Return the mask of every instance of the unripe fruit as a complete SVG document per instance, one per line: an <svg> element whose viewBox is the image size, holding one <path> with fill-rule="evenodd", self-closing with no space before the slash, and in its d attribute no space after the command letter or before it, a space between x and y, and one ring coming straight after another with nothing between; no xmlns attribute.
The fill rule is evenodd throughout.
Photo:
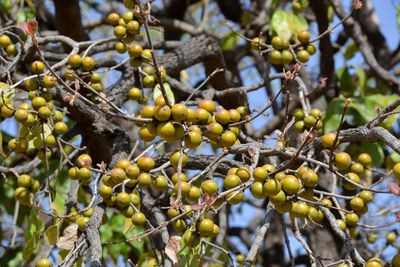
<svg viewBox="0 0 400 267"><path fill-rule="evenodd" d="M210 113L211 115L214 112L216 107L214 102L212 100L208 99L206 99L202 100L199 104L198 107L204 109Z"/></svg>
<svg viewBox="0 0 400 267"><path fill-rule="evenodd" d="M364 172L364 166L360 163L354 163L353 165L352 163L350 170L355 173L360 175L361 174Z"/></svg>
<svg viewBox="0 0 400 267"><path fill-rule="evenodd" d="M67 127L66 123L62 122L57 122L54 127L54 131L57 133L55 134L62 135L66 133L68 128Z"/></svg>
<svg viewBox="0 0 400 267"><path fill-rule="evenodd" d="M309 31L305 30L302 30L297 33L297 39L303 44L304 44L308 43L310 38L310 34Z"/></svg>
<svg viewBox="0 0 400 267"><path fill-rule="evenodd" d="M170 119L171 115L171 110L168 105L158 105L160 106L156 106L154 114L154 116L157 120L162 121L166 121Z"/></svg>
<svg viewBox="0 0 400 267"><path fill-rule="evenodd" d="M371 234L370 232L367 236L367 242L371 244L375 243L377 238L375 233L373 231Z"/></svg>
<svg viewBox="0 0 400 267"><path fill-rule="evenodd" d="M145 156L146 157L142 157L138 160L137 165L138 166L140 170L145 171L149 171L153 169L154 167L154 161L151 157Z"/></svg>
<svg viewBox="0 0 400 267"><path fill-rule="evenodd" d="M123 54L127 51L127 47L125 43L122 42L118 42L117 44L116 42L115 49L119 54ZM139 67L141 63L141 62L139 59L140 62Z"/></svg>
<svg viewBox="0 0 400 267"><path fill-rule="evenodd" d="M310 170L308 171L306 171L300 178L305 185L309 187L315 187L318 183L318 176L314 171Z"/></svg>
<svg viewBox="0 0 400 267"><path fill-rule="evenodd" d="M176 232L184 232L186 227L186 221L182 219L179 219L173 222L173 227Z"/></svg>
<svg viewBox="0 0 400 267"><path fill-rule="evenodd" d="M336 167L340 170L345 170L349 168L351 163L351 158L349 154L345 152L341 152L337 154L336 153L335 159L335 163Z"/></svg>
<svg viewBox="0 0 400 267"><path fill-rule="evenodd" d="M126 35L126 27L119 25L114 28L114 34L116 38L121 39Z"/></svg>
<svg viewBox="0 0 400 267"><path fill-rule="evenodd" d="M259 37L254 37L256 38L253 38L251 43L250 44L252 50L258 50L262 48L261 42L262 44L263 40Z"/></svg>
<svg viewBox="0 0 400 267"><path fill-rule="evenodd" d="M112 188L103 184L99 188L99 193L101 197L106 199L111 197L112 193Z"/></svg>
<svg viewBox="0 0 400 267"><path fill-rule="evenodd" d="M147 173L143 172L139 175L138 179L138 183L139 187L144 188L148 188L151 184L152 183L151 176Z"/></svg>
<svg viewBox="0 0 400 267"><path fill-rule="evenodd" d="M269 59L271 63L276 65L278 64L282 64L282 57L281 52L277 50L273 50L270 54Z"/></svg>
<svg viewBox="0 0 400 267"><path fill-rule="evenodd" d="M14 115L16 121L20 122L21 123L26 121L28 117L28 112L24 109L17 109Z"/></svg>
<svg viewBox="0 0 400 267"><path fill-rule="evenodd" d="M279 206L285 203L286 199L286 196L283 190L280 190L278 194L271 196L269 196L269 199L275 206Z"/></svg>
<svg viewBox="0 0 400 267"><path fill-rule="evenodd" d="M209 219L203 219L197 226L197 230L198 232L201 237L206 237L210 236L212 232L214 227L214 223Z"/></svg>
<svg viewBox="0 0 400 267"><path fill-rule="evenodd" d="M268 175L268 174L267 170L263 167L258 167L254 169L253 176L256 181L263 182L265 181Z"/></svg>
<svg viewBox="0 0 400 267"><path fill-rule="evenodd" d="M332 206L332 204L331 200L327 199L323 199L322 198L321 203L328 206Z"/></svg>
<svg viewBox="0 0 400 267"><path fill-rule="evenodd" d="M155 106L151 105L146 105L141 111L141 118L151 118L153 117L155 113L155 108L156 110Z"/></svg>
<svg viewBox="0 0 400 267"><path fill-rule="evenodd" d="M291 175L287 175L285 179L282 181L281 185L283 190L289 195L291 195L299 192L300 188L300 184L298 180L295 176Z"/></svg>
<svg viewBox="0 0 400 267"><path fill-rule="evenodd" d="M197 131L191 131L185 136L184 141L184 146L188 148L195 148L199 146L201 144L202 138L201 134Z"/></svg>
<svg viewBox="0 0 400 267"><path fill-rule="evenodd" d="M84 227L85 225L89 220L89 218L87 217L79 217L76 221L78 225L79 230L82 232L84 231Z"/></svg>
<svg viewBox="0 0 400 267"><path fill-rule="evenodd" d="M224 180L224 188L226 189L230 189L235 187L239 185L240 184L240 180L239 176L238 176L234 174L230 174L226 176Z"/></svg>
<svg viewBox="0 0 400 267"><path fill-rule="evenodd" d="M176 104L172 107L171 111L173 120L176 121L182 121L186 120L188 113L188 108L183 104Z"/></svg>
<svg viewBox="0 0 400 267"><path fill-rule="evenodd" d="M391 232L386 235L386 240L388 244L390 244L394 243L397 238L397 235L393 232Z"/></svg>
<svg viewBox="0 0 400 267"><path fill-rule="evenodd" d="M358 187L357 186L345 180L343 180L343 187L348 190L354 190ZM358 175L354 173L348 173L347 175L350 180L358 184L359 182L360 184L360 179Z"/></svg>
<svg viewBox="0 0 400 267"><path fill-rule="evenodd" d="M181 191L181 195L184 197L186 197L188 194L190 190L190 186L187 182L183 181L180 182ZM179 186L179 185L177 182L174 187L173 193L178 194Z"/></svg>
<svg viewBox="0 0 400 267"><path fill-rule="evenodd" d="M120 168L114 168L110 173L111 179L115 184L119 184L120 183L126 179L126 174L124 170Z"/></svg>
<svg viewBox="0 0 400 267"><path fill-rule="evenodd" d="M174 218L180 214L179 210L174 208L169 208L167 212L167 214L170 219Z"/></svg>
<svg viewBox="0 0 400 267"><path fill-rule="evenodd" d="M350 206L353 210L358 211L362 209L363 209L364 205L364 201L360 198L358 197L354 197L356 198L351 199L350 204Z"/></svg>
<svg viewBox="0 0 400 267"><path fill-rule="evenodd" d="M275 36L274 38L273 36L271 43L274 49L280 50L284 48L285 46L284 40L279 36Z"/></svg>
<svg viewBox="0 0 400 267"><path fill-rule="evenodd" d="M301 121L297 121L294 125L294 129L296 132L297 133L303 133L304 131L305 126L304 121L300 120Z"/></svg>
<svg viewBox="0 0 400 267"><path fill-rule="evenodd" d="M315 45L313 44L308 44L306 48L307 52L311 55L314 55L317 51L317 49Z"/></svg>
<svg viewBox="0 0 400 267"><path fill-rule="evenodd" d="M288 200L284 201L284 203L280 205L276 205L275 207L276 211L280 213L280 214L284 214L292 210L293 206L293 204L291 200Z"/></svg>
<svg viewBox="0 0 400 267"><path fill-rule="evenodd" d="M46 121L49 117L50 119L51 113L51 111L47 106L43 106L39 108L38 112L38 116L42 119L46 119Z"/></svg>
<svg viewBox="0 0 400 267"><path fill-rule="evenodd" d="M187 230L182 237L184 237L183 238L185 245L192 248L197 246L200 242L200 240L199 236L196 232L189 230Z"/></svg>
<svg viewBox="0 0 400 267"><path fill-rule="evenodd" d="M82 69L85 71L91 71L94 67L95 63L94 59L88 56L87 56L82 59Z"/></svg>
<svg viewBox="0 0 400 267"><path fill-rule="evenodd" d="M300 50L297 54L296 56L298 60L302 63L304 63L308 62L310 56L308 52L305 50Z"/></svg>
<svg viewBox="0 0 400 267"><path fill-rule="evenodd" d="M395 164L392 171L395 178L400 179L400 163L396 163L398 164Z"/></svg>
<svg viewBox="0 0 400 267"><path fill-rule="evenodd" d="M148 63L152 61L152 54L150 50L151 49L145 49L142 51L141 58L142 56L142 61L146 63Z"/></svg>
<svg viewBox="0 0 400 267"><path fill-rule="evenodd" d="M255 182L252 186L250 190L252 195L257 199L261 199L265 198L265 193L263 189L263 184L260 182Z"/></svg>
<svg viewBox="0 0 400 267"><path fill-rule="evenodd" d="M362 190L364 191L361 191L359 197L363 200L365 204L369 203L373 200L373 196L371 192L366 190Z"/></svg>
<svg viewBox="0 0 400 267"><path fill-rule="evenodd" d="M274 196L278 194L281 190L281 186L280 182L276 179L269 179L263 186L264 191L267 196Z"/></svg>
<svg viewBox="0 0 400 267"><path fill-rule="evenodd" d="M306 128L310 128L313 127L316 121L316 120L313 116L309 115L307 115L304 119L304 124Z"/></svg>
<svg viewBox="0 0 400 267"><path fill-rule="evenodd" d="M304 119L305 115L304 110L299 108L298 108L294 110L293 115L294 116L296 121L299 121Z"/></svg>
<svg viewBox="0 0 400 267"><path fill-rule="evenodd" d="M129 98L132 100L137 101L141 98L142 94L141 90L138 88L134 87L130 89L129 94Z"/></svg>
<svg viewBox="0 0 400 267"><path fill-rule="evenodd" d="M249 180L251 176L250 173L249 169L246 167L240 167L236 172L235 174L240 178L241 182L243 182L243 183Z"/></svg>
<svg viewBox="0 0 400 267"><path fill-rule="evenodd" d="M359 217L358 216L356 213L348 213L348 215L347 213L345 217L346 219L346 225L351 226L356 226L358 222Z"/></svg>
<svg viewBox="0 0 400 267"><path fill-rule="evenodd" d="M21 187L29 188L31 184L32 180L30 176L26 174L23 174L19 176L17 182L18 186Z"/></svg>
<svg viewBox="0 0 400 267"><path fill-rule="evenodd" d="M372 167L372 159L370 155L366 153L363 153L358 156L358 161L366 167Z"/></svg>
<svg viewBox="0 0 400 267"><path fill-rule="evenodd" d="M334 141L336 137L336 134L331 132L324 134L321 140L321 142L324 148L331 148L333 145ZM339 140L337 140L336 145L336 147L339 143Z"/></svg>
<svg viewBox="0 0 400 267"><path fill-rule="evenodd" d="M141 212L138 212L133 215L131 221L132 219L132 224L134 224L136 226L143 226L145 224L146 220L146 216Z"/></svg>
<svg viewBox="0 0 400 267"><path fill-rule="evenodd" d="M323 212L320 210L314 207L310 207L309 210L309 215L312 220L316 222L319 222L323 220L324 216Z"/></svg>
<svg viewBox="0 0 400 267"><path fill-rule="evenodd" d="M204 181L201 187L201 189L204 195L206 193L211 196L214 193L218 192L218 187L217 183L213 180L208 180Z"/></svg>
<svg viewBox="0 0 400 267"><path fill-rule="evenodd" d="M178 168L179 162L181 155L180 151L175 151L175 152L171 154L170 158L170 162L171 164L174 168ZM181 167L183 168L186 164L188 159L186 154L184 152L182 155Z"/></svg>
<svg viewBox="0 0 400 267"><path fill-rule="evenodd" d="M222 134L223 130L223 126L217 122L213 122L208 125L207 126L207 136L211 138L216 138L220 136Z"/></svg>
<svg viewBox="0 0 400 267"><path fill-rule="evenodd" d="M3 35L0 36L0 47L4 48L8 47L11 43L11 38L10 40L9 36L3 34Z"/></svg>
<svg viewBox="0 0 400 267"><path fill-rule="evenodd" d="M201 196L201 192L199 188L195 186L191 186L188 195L186 197L187 200L192 202L196 202L200 197Z"/></svg>
<svg viewBox="0 0 400 267"><path fill-rule="evenodd" d="M140 31L140 26L139 22L135 20L132 20L127 23L126 28L129 34L134 35L138 34ZM135 53L135 57L137 57L141 55L142 51L139 52L141 53Z"/></svg>
<svg viewBox="0 0 400 267"><path fill-rule="evenodd" d="M36 267L52 267L53 265L50 261L50 260L43 258L41 259L37 262Z"/></svg>
<svg viewBox="0 0 400 267"><path fill-rule="evenodd" d="M113 12L114 13L110 13L108 16L108 23L114 26L118 25L118 22L120 18L118 14Z"/></svg>
<svg viewBox="0 0 400 267"><path fill-rule="evenodd" d="M165 121L158 124L157 129L157 134L162 138L168 141L174 137L175 133L175 128L173 124L169 121Z"/></svg>
<svg viewBox="0 0 400 267"><path fill-rule="evenodd" d="M336 221L339 225L342 231L345 231L347 226L346 227L346 223L341 219L337 219Z"/></svg>
<svg viewBox="0 0 400 267"><path fill-rule="evenodd" d="M236 140L236 136L233 132L229 131L225 131L221 136L220 138L220 142L223 147L229 147L235 144Z"/></svg>
<svg viewBox="0 0 400 267"><path fill-rule="evenodd" d="M43 73L44 69L44 63L40 61L34 61L31 66L32 70L35 74L39 74Z"/></svg>
<svg viewBox="0 0 400 267"><path fill-rule="evenodd" d="M195 112L196 120L197 123L202 124L206 124L211 116L209 112L206 110L202 108L198 108Z"/></svg>
<svg viewBox="0 0 400 267"><path fill-rule="evenodd" d="M175 173L171 178L172 183L175 185L178 181L178 173ZM179 179L181 181L185 181L187 180L187 176L183 173L181 173Z"/></svg>
<svg viewBox="0 0 400 267"><path fill-rule="evenodd" d="M194 122L196 119L196 115L195 111L191 108L188 108L188 110L186 118L186 122Z"/></svg>
<svg viewBox="0 0 400 267"><path fill-rule="evenodd" d="M400 267L400 253L397 254L393 257L391 261L392 267Z"/></svg>

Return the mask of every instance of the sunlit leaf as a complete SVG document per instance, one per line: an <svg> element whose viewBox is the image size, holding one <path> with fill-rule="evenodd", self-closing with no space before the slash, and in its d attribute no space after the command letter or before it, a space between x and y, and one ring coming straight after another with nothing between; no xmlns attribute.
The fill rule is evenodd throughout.
<svg viewBox="0 0 400 267"><path fill-rule="evenodd" d="M171 88L169 84L167 83L165 83L163 84L166 92L167 97L171 105L173 105L175 104L175 100L174 93L173 93ZM158 97L162 95L159 84L158 84L154 87L153 94L153 98L154 100L158 98Z"/></svg>

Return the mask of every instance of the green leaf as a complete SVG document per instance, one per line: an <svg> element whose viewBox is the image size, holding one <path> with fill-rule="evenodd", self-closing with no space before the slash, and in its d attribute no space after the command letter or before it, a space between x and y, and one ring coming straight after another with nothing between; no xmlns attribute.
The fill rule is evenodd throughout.
<svg viewBox="0 0 400 267"><path fill-rule="evenodd" d="M299 1L303 9L309 5L309 1L307 0L301 0Z"/></svg>
<svg viewBox="0 0 400 267"><path fill-rule="evenodd" d="M4 93L4 97L9 99L9 100L13 99L15 95L15 91L14 89L8 90L10 87L11 86L5 83L1 82L0 83L0 94L2 91L6 91Z"/></svg>
<svg viewBox="0 0 400 267"><path fill-rule="evenodd" d="M327 9L327 16L328 22L332 23L333 22L333 18L334 12L333 8L330 4Z"/></svg>
<svg viewBox="0 0 400 267"><path fill-rule="evenodd" d="M38 244L38 242L40 238L40 232L38 231L33 234L31 239L28 240L26 244L24 249L23 250L23 256L24 260L29 260L33 252L36 248Z"/></svg>
<svg viewBox="0 0 400 267"><path fill-rule="evenodd" d="M44 230L45 226L43 222L40 218L39 216L39 212L35 209L31 209L27 227L25 233L25 238L27 241L30 240L35 233L39 232L39 234Z"/></svg>
<svg viewBox="0 0 400 267"><path fill-rule="evenodd" d="M357 82L358 87L359 85L360 91L360 96L363 97L365 96L365 93L367 88L367 84L366 82L367 80L365 72L363 68L357 68L359 67L355 68L358 77Z"/></svg>
<svg viewBox="0 0 400 267"><path fill-rule="evenodd" d="M174 105L175 103L175 99L174 94L171 89L170 85L168 83L164 83L164 87L166 92L167 97L171 105ZM154 101L158 97L162 95L159 84L158 84L154 87L153 93L153 97Z"/></svg>
<svg viewBox="0 0 400 267"><path fill-rule="evenodd" d="M289 21L289 19L287 13L281 10L278 10L273 13L271 21L271 26L270 31L269 33L271 37L277 35L281 37L285 40L287 41L291 38L292 34L290 30Z"/></svg>
<svg viewBox="0 0 400 267"><path fill-rule="evenodd" d="M64 213L65 203L65 199L64 199L56 192L54 200L50 205L50 206L53 210L55 215L63 214Z"/></svg>
<svg viewBox="0 0 400 267"><path fill-rule="evenodd" d="M400 4L399 6L398 4L396 17L397 21L397 25L399 32L400 30Z"/></svg>
<svg viewBox="0 0 400 267"><path fill-rule="evenodd" d="M355 42L351 42L353 43L350 43L347 47L344 55L346 60L348 60L352 59L355 55L355 53L359 51L358 47L356 46Z"/></svg>
<svg viewBox="0 0 400 267"><path fill-rule="evenodd" d="M11 0L0 0L0 9L8 13L9 15L11 12Z"/></svg>
<svg viewBox="0 0 400 267"><path fill-rule="evenodd" d="M48 227L45 232L44 235L44 239L47 243L51 245L55 245L57 243L59 236L59 232L60 220L59 222L53 225Z"/></svg>
<svg viewBox="0 0 400 267"><path fill-rule="evenodd" d="M336 71L336 75L338 79L340 82L340 92L346 95L346 97L352 96L354 92L354 86L353 88L352 78L349 72L349 70L347 66L343 66L343 67L339 69Z"/></svg>
<svg viewBox="0 0 400 267"><path fill-rule="evenodd" d="M230 31L222 38L221 43L221 47L222 51L227 51L235 47L237 44L239 40L239 36L235 33L236 32Z"/></svg>
<svg viewBox="0 0 400 267"><path fill-rule="evenodd" d="M335 98L331 100L325 113L323 118L323 122L324 132L336 131L339 125L341 116L343 109L342 105L345 103L345 98L340 97L342 98Z"/></svg>
<svg viewBox="0 0 400 267"><path fill-rule="evenodd" d="M269 33L271 37L277 35L283 38L284 40L289 41L292 36L296 35L298 31L308 29L308 23L301 14L288 13L281 10L274 11L271 21L271 27Z"/></svg>

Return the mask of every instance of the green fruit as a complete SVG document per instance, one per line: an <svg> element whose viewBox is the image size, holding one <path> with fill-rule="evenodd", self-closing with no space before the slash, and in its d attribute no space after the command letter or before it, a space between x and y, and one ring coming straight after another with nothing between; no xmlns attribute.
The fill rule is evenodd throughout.
<svg viewBox="0 0 400 267"><path fill-rule="evenodd" d="M132 224L134 224L136 226L141 226L145 224L146 220L146 216L141 212L138 212L133 215L131 221L132 219Z"/></svg>
<svg viewBox="0 0 400 267"><path fill-rule="evenodd" d="M355 183L359 184L360 183L360 179L358 175L350 172L350 173L347 174L348 179L349 179ZM345 180L343 180L343 187L348 190L354 190L358 187L357 186Z"/></svg>
<svg viewBox="0 0 400 267"><path fill-rule="evenodd" d="M304 63L308 62L310 55L308 52L309 51L304 50L300 50L297 54L296 56L298 60L302 63Z"/></svg>
<svg viewBox="0 0 400 267"><path fill-rule="evenodd" d="M276 179L269 179L263 186L265 194L268 196L274 196L278 194L281 190L281 186L280 182Z"/></svg>
<svg viewBox="0 0 400 267"><path fill-rule="evenodd" d="M41 259L36 263L36 267L50 267L54 265L50 262L50 260L43 258Z"/></svg>
<svg viewBox="0 0 400 267"><path fill-rule="evenodd" d="M263 184L260 182L255 182L252 186L250 190L252 195L257 199L261 199L265 198L265 192L264 194Z"/></svg>
<svg viewBox="0 0 400 267"><path fill-rule="evenodd" d="M341 152L335 155L335 163L336 167L340 170L345 170L349 168L351 163L351 158L349 154L345 152Z"/></svg>
<svg viewBox="0 0 400 267"><path fill-rule="evenodd" d="M393 232L391 232L386 235L386 240L388 244L390 244L394 243L397 238L397 235Z"/></svg>
<svg viewBox="0 0 400 267"><path fill-rule="evenodd" d="M281 64L282 64L282 57L281 52L277 50L273 50L270 54L270 55L269 59L271 63L276 65Z"/></svg>
<svg viewBox="0 0 400 267"><path fill-rule="evenodd" d="M304 44L308 43L310 38L310 34L309 31L305 30L302 30L297 33L297 39L303 44Z"/></svg>
<svg viewBox="0 0 400 267"><path fill-rule="evenodd" d="M345 217L346 219L346 225L351 226L356 226L358 222L359 217L358 216L356 213L348 213L348 215L347 213Z"/></svg>
<svg viewBox="0 0 400 267"><path fill-rule="evenodd" d="M214 193L218 192L218 187L217 183L213 180L208 180L204 181L201 187L201 189L204 195L206 193L211 196Z"/></svg>
<svg viewBox="0 0 400 267"><path fill-rule="evenodd" d="M200 222L197 226L197 230L200 236L203 237L207 237L211 235L213 231L214 225L214 223L209 219L204 219L200 221Z"/></svg>
<svg viewBox="0 0 400 267"><path fill-rule="evenodd" d="M271 43L274 49L279 50L283 49L285 46L284 40L279 36L275 36L274 38L273 36Z"/></svg>
<svg viewBox="0 0 400 267"><path fill-rule="evenodd" d="M293 194L298 193L301 187L299 182L297 178L295 176L291 175L287 175L285 179L283 180L281 184L282 188L288 195L292 195Z"/></svg>

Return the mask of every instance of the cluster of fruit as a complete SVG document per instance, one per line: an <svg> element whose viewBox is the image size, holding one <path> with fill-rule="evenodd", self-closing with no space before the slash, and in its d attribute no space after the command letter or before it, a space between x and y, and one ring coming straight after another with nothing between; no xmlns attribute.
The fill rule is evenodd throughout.
<svg viewBox="0 0 400 267"><path fill-rule="evenodd" d="M176 104L170 108L164 101L164 97L160 96L155 101L155 105L146 105L141 111L140 118L153 118L153 122L144 124L140 123L139 137L146 142L151 142L157 135L169 142L172 142L184 138L184 144L186 148L196 148L201 144L203 135L208 138L213 147L229 147L235 144L239 132L239 128L234 126L229 126L230 123L234 123L239 121L245 117L247 113L246 108L242 107L228 110L224 109L216 110L215 103L211 100L205 99L200 102L196 111L183 104Z"/></svg>
<svg viewBox="0 0 400 267"><path fill-rule="evenodd" d="M11 44L11 39L6 35L0 35L0 47L4 48L8 56L15 56L17 53L15 45L12 42Z"/></svg>
<svg viewBox="0 0 400 267"><path fill-rule="evenodd" d="M69 81L75 81L77 76L86 83L99 94L103 91L103 86L101 82L101 74L92 71L95 65L95 61L92 57L88 56L82 57L78 54L72 54L68 59L68 63L70 67L65 69L64 74L64 78ZM85 87L81 87L79 92L83 95L88 98L94 103L100 103L100 98L96 96L96 94L92 92Z"/></svg>
<svg viewBox="0 0 400 267"><path fill-rule="evenodd" d="M9 99L4 95L0 101L1 115L1 120L9 118L13 118L22 125L18 137L11 139L8 143L8 150L14 152L29 152L29 150L39 149L38 156L40 159L44 160L44 151L40 149L45 145L49 148L56 146L57 142L55 136L64 134L67 130L67 126L63 121L63 114L59 111L54 109L54 104L52 101L52 94L49 90L55 86L56 79L51 76L45 76L40 83L35 79L28 79L25 84L25 87L29 92L28 96L31 103L22 102L16 109ZM41 74L44 69L43 63L39 61L32 62L32 69L34 73ZM46 153L51 157L51 152L49 149Z"/></svg>
<svg viewBox="0 0 400 267"><path fill-rule="evenodd" d="M315 130L320 130L323 126L320 116L322 116L322 112L318 109L312 109L308 115L306 115L303 109L298 108L294 110L293 114L292 114L296 121L294 125L294 130L298 133L303 133L304 129L311 129L314 125L315 123ZM316 124L316 120L319 118L318 122Z"/></svg>
<svg viewBox="0 0 400 267"><path fill-rule="evenodd" d="M39 189L40 185L39 181L36 180L32 178L28 175L27 174L23 174L18 177L17 182L18 187L16 189L14 193L14 198L18 201L23 205L29 206L32 202L34 197L34 195Z"/></svg>
<svg viewBox="0 0 400 267"><path fill-rule="evenodd" d="M140 11L139 7L135 5L135 3L124 1L125 7L130 10L126 12L120 18L120 15L116 13L112 13L108 15L108 21L110 25L115 26L113 31L115 36L119 41L115 46L116 51L121 54L128 52L130 57L130 65L135 68L139 67L144 63L148 63L152 61L152 54L149 49L145 49L139 44L133 41L141 40L140 31L141 24L140 23Z"/></svg>
<svg viewBox="0 0 400 267"><path fill-rule="evenodd" d="M308 30L303 30L298 32L296 36L296 40L293 40L294 44L290 44L281 37L280 36L276 36L272 38L271 43L273 50L270 52L269 59L271 63L276 65L281 64L291 64L294 59L299 62L304 63L308 62L310 55L314 55L317 50L315 45L309 42L310 38L310 34ZM252 38L251 47L254 50L259 50L264 47L269 47L263 44L263 39L259 37ZM297 53L293 55L294 49L297 49Z"/></svg>

